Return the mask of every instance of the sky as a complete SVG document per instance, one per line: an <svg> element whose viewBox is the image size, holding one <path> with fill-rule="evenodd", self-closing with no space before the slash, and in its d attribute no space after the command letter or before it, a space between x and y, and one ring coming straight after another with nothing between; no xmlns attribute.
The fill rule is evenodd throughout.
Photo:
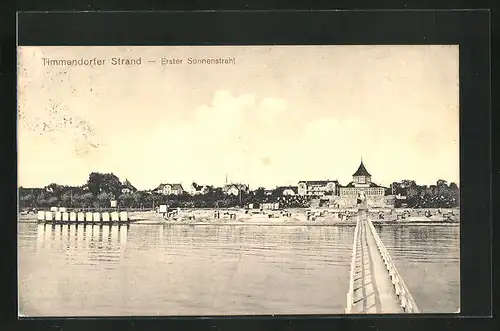
<svg viewBox="0 0 500 331"><path fill-rule="evenodd" d="M127 179L139 189L153 189L161 183L182 183L186 188L194 181L202 185L223 185L225 180L270 188L280 185L296 185L299 180L337 179L344 185L349 182L362 159L374 182L387 186L394 181L412 179L421 184L433 184L439 179L459 183L459 115L458 46L291 46L91 47L18 47L18 184L24 187L42 187L54 182L65 185L83 185L91 172L112 172L123 180ZM47 66L42 59L106 59L106 64L99 66ZM187 64L188 59L215 58L234 58L235 64ZM143 59L140 66L111 66L112 57ZM175 58L184 60L180 65L161 65L161 58Z"/></svg>

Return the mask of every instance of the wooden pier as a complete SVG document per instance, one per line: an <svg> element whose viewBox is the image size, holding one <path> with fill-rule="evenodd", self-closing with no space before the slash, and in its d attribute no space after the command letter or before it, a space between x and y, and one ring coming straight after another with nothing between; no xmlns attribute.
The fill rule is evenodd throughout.
<svg viewBox="0 0 500 331"><path fill-rule="evenodd" d="M395 264L380 238L370 219L366 216L366 212L361 211L358 216L354 235L350 274L349 287L347 295L346 313L351 314L380 314L403 313L418 313L419 310L412 296L397 269Z"/></svg>

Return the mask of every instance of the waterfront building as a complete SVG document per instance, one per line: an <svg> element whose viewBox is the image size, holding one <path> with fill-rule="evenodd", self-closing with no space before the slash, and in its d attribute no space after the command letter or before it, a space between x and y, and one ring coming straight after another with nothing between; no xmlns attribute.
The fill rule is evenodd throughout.
<svg viewBox="0 0 500 331"><path fill-rule="evenodd" d="M339 196L334 201L339 205L349 207L357 205L359 199L366 201L367 205L374 207L384 207L391 203L391 199L385 196L386 188L377 184L372 181L372 176L367 170L362 160L356 172L352 175L353 179L350 183L339 188Z"/></svg>
<svg viewBox="0 0 500 331"><path fill-rule="evenodd" d="M154 191L157 193L165 195L180 195L184 193L184 190L181 184L173 184L169 183L163 184L162 182Z"/></svg>
<svg viewBox="0 0 500 331"><path fill-rule="evenodd" d="M368 196L385 196L385 188L372 182L371 175L366 169L362 161L357 170L353 175L353 180L348 184L340 189L340 196L357 196L361 194Z"/></svg>
<svg viewBox="0 0 500 331"><path fill-rule="evenodd" d="M318 180L314 181L299 181L297 191L298 195L304 196L319 197L327 195L338 195L340 185L337 180Z"/></svg>

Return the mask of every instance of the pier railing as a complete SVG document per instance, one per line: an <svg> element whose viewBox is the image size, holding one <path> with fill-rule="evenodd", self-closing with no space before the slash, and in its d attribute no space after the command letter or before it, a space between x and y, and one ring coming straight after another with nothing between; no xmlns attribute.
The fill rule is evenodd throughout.
<svg viewBox="0 0 500 331"><path fill-rule="evenodd" d="M399 272L391 256L382 242L371 220L368 220L368 224L371 231L375 240L377 248L381 255L385 264L387 270L391 279L393 285L400 304L402 308L405 313L419 313L419 310L412 296Z"/></svg>
<svg viewBox="0 0 500 331"><path fill-rule="evenodd" d="M350 273L349 280L349 288L347 294L347 301L345 313L350 313L353 305L354 283L354 275L356 266L357 248L358 239L359 231L359 225L360 221L358 217L354 232L353 245L351 261Z"/></svg>

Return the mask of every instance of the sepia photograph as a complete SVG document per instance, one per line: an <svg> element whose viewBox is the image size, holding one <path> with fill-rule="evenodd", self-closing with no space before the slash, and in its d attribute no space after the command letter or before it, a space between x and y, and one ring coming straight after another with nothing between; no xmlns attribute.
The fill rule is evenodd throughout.
<svg viewBox="0 0 500 331"><path fill-rule="evenodd" d="M298 45L292 46L18 46L18 112L17 131L18 177L18 315L22 317L284 315L310 315L460 313L459 50L458 45Z"/></svg>

